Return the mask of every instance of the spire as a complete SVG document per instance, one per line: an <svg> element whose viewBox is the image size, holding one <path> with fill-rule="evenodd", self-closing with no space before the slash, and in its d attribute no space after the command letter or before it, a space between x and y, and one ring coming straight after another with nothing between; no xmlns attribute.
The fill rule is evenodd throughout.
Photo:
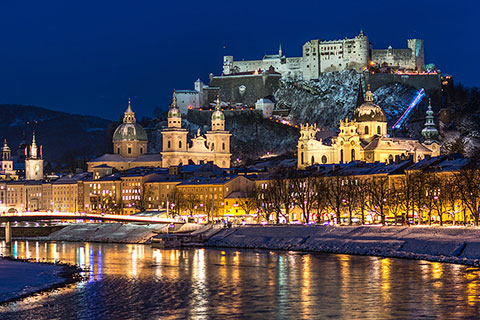
<svg viewBox="0 0 480 320"><path fill-rule="evenodd" d="M433 143L437 140L438 136L438 131L436 127L435 128L434 117L434 113L431 106L431 99L429 99L429 104L428 108L426 112L426 120L424 129L421 132L424 138L424 143L427 144L431 144Z"/></svg>
<svg viewBox="0 0 480 320"><path fill-rule="evenodd" d="M217 111L221 111L219 96L219 94L217 94L216 104L215 109Z"/></svg>
<svg viewBox="0 0 480 320"><path fill-rule="evenodd" d="M131 104L131 98L128 98L128 105L126 110L124 113L124 118L123 122L126 123L136 123L135 114L132 109Z"/></svg>
<svg viewBox="0 0 480 320"><path fill-rule="evenodd" d="M177 108L177 102L176 91L174 88L173 93L172 102L170 106L170 109L175 108Z"/></svg>
<svg viewBox="0 0 480 320"><path fill-rule="evenodd" d="M281 43L280 42L279 49L279 57L281 58L283 56L283 52Z"/></svg>
<svg viewBox="0 0 480 320"><path fill-rule="evenodd" d="M356 106L358 107L364 103L364 97L362 84L361 79L359 82L357 96L357 101Z"/></svg>
<svg viewBox="0 0 480 320"><path fill-rule="evenodd" d="M31 158L36 159L37 157L37 148L35 136L35 131L33 131L32 146L31 144L30 152L30 156Z"/></svg>
<svg viewBox="0 0 480 320"><path fill-rule="evenodd" d="M365 102L373 102L373 94L370 89L370 84L367 85L367 90L365 94Z"/></svg>
<svg viewBox="0 0 480 320"><path fill-rule="evenodd" d="M364 35L363 28L361 28L359 35L359 36L363 36Z"/></svg>

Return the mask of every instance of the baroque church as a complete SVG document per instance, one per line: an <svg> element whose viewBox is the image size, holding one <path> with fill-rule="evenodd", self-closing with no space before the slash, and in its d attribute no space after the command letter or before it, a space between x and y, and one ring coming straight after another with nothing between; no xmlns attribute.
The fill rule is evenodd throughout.
<svg viewBox="0 0 480 320"><path fill-rule="evenodd" d="M356 109L352 120L346 119L340 121L340 131L338 136L332 138L331 144L324 143L321 139L316 139L317 129L316 125L301 125L300 136L297 146L297 168L303 169L314 164L331 164L344 163L357 160L368 162L379 162L390 163L400 158L412 157L415 162L422 160L427 156L438 156L440 152L440 146L436 141L438 133L433 121L433 112L430 104L427 113L425 128L421 131L426 140L421 144L418 140L403 138L391 137L387 136L387 122L385 114L381 107L374 103L372 93L369 88L365 94L365 102Z"/></svg>
<svg viewBox="0 0 480 320"><path fill-rule="evenodd" d="M220 108L220 103L217 96L217 105L211 119L211 129L202 136L199 129L195 138L191 139L191 146L187 140L188 131L182 127L181 113L177 106L177 98L174 90L172 102L168 112L168 126L162 132L162 152L158 154L148 154L148 136L144 128L137 122L129 99L127 108L124 114L123 123L118 126L113 135L113 154L105 154L87 163L89 172L93 172L96 178L110 174L113 169L122 170L138 167L160 167L164 168L192 163L197 164L211 162L222 168L229 168L231 155L230 150L230 133L225 130L225 117Z"/></svg>

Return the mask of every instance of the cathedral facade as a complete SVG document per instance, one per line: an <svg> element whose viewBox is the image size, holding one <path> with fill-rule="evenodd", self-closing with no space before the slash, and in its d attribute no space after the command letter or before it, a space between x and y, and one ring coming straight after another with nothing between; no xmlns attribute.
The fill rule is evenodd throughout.
<svg viewBox="0 0 480 320"><path fill-rule="evenodd" d="M221 168L229 168L231 160L230 145L230 140L231 134L225 130L225 117L220 107L220 102L218 96L215 110L212 114L211 121L211 130L207 131L204 136L200 134L200 130L197 131L196 137L191 140L191 146L187 141L187 131L182 125L181 113L177 106L177 99L174 91L172 103L168 113L168 127L162 131L162 167L176 166L181 164L185 165L191 162L198 164L205 162L211 162Z"/></svg>
<svg viewBox="0 0 480 320"><path fill-rule="evenodd" d="M300 136L297 146L297 168L303 169L314 164L327 164L344 163L357 160L368 162L379 162L390 163L399 158L412 157L415 162L422 160L427 156L439 156L440 145L435 140L438 132L434 126L433 119L433 112L430 105L427 114L426 128L422 133L428 135L423 143L413 139L391 137L387 136L387 124L386 117L382 109L373 102L373 94L369 89L365 95L365 102L354 111L354 116L352 120L346 119L340 121L340 132L337 136L332 138L331 144L327 144L316 138L317 130L316 125L301 125Z"/></svg>
<svg viewBox="0 0 480 320"><path fill-rule="evenodd" d="M160 154L148 154L147 150L148 138L146 131L136 120L130 101L124 114L123 123L116 128L112 140L114 153L103 155L88 162L88 172L94 172L96 177L100 177L112 172L112 169L125 170L137 167L161 167L165 168L173 166L186 165L192 162L196 164L211 162L222 168L229 168L231 160L230 145L230 133L225 130L225 117L220 108L220 103L218 97L216 107L211 118L211 129L203 135L198 131L196 136L189 143L187 139L188 131L182 127L182 120L181 113L177 106L177 99L174 91L173 99L168 112L168 127L162 130L162 150Z"/></svg>

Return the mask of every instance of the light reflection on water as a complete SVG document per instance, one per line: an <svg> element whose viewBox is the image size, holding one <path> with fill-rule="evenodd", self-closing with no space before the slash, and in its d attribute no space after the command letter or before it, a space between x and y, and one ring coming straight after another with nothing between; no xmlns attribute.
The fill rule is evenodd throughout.
<svg viewBox="0 0 480 320"><path fill-rule="evenodd" d="M15 258L29 258L38 261L60 261L80 265L85 271L85 280L72 286L36 296L0 308L0 319L212 319L307 319L330 318L359 319L434 318L439 317L460 318L477 318L480 313L480 273L478 269L465 266L398 259L342 255L224 249L153 249L146 245L15 241L10 252ZM7 254L5 243L0 243L0 253Z"/></svg>

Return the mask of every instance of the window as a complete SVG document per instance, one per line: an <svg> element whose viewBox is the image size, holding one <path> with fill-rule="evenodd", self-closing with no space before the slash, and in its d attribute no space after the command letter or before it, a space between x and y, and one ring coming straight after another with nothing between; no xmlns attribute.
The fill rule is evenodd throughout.
<svg viewBox="0 0 480 320"><path fill-rule="evenodd" d="M140 150L140 154L143 154L143 148L141 146Z"/></svg>
<svg viewBox="0 0 480 320"><path fill-rule="evenodd" d="M131 150L132 151L130 146L129 148L128 146L128 154L131 154Z"/></svg>
<svg viewBox="0 0 480 320"><path fill-rule="evenodd" d="M301 156L301 164L304 164L304 154L302 151Z"/></svg>
<svg viewBox="0 0 480 320"><path fill-rule="evenodd" d="M377 134L379 134L380 136L381 132L381 128L379 125L377 128Z"/></svg>
<svg viewBox="0 0 480 320"><path fill-rule="evenodd" d="M311 161L312 164L316 163L315 162L314 156L312 156Z"/></svg>
<svg viewBox="0 0 480 320"><path fill-rule="evenodd" d="M343 163L343 149L341 149L340 152L340 162Z"/></svg>
<svg viewBox="0 0 480 320"><path fill-rule="evenodd" d="M222 150L225 150L225 143L222 143Z"/></svg>
<svg viewBox="0 0 480 320"><path fill-rule="evenodd" d="M120 154L120 148L118 146L117 150L117 154Z"/></svg>
<svg viewBox="0 0 480 320"><path fill-rule="evenodd" d="M366 125L364 130L365 134L369 134L369 127L367 126Z"/></svg>
<svg viewBox="0 0 480 320"><path fill-rule="evenodd" d="M167 146L167 148L171 148L171 143L172 142L168 141Z"/></svg>
<svg viewBox="0 0 480 320"><path fill-rule="evenodd" d="M355 149L352 149L351 152L351 161L355 161Z"/></svg>
<svg viewBox="0 0 480 320"><path fill-rule="evenodd" d="M179 148L182 148L182 143L183 142L179 141Z"/></svg>

